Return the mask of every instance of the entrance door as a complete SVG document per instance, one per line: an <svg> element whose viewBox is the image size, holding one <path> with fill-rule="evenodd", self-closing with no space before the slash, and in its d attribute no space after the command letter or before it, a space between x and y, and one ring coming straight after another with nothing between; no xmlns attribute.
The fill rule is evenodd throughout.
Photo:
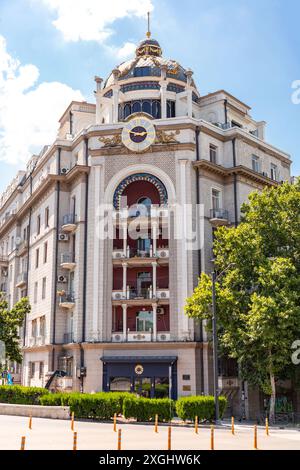
<svg viewBox="0 0 300 470"><path fill-rule="evenodd" d="M139 395L146 398L150 398L151 396L151 378L143 377L144 378L139 377L134 379L134 392Z"/></svg>

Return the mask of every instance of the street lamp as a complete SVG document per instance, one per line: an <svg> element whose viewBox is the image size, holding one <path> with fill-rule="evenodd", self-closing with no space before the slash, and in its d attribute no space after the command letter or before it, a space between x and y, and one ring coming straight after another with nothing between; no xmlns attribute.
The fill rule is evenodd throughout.
<svg viewBox="0 0 300 470"><path fill-rule="evenodd" d="M214 382L214 396L215 418L215 423L218 424L220 423L219 402L218 397L219 399L218 375L219 377L218 364L218 346L217 323L217 319L216 296L216 281L231 267L235 265L235 263L231 263L220 273L218 275L215 269L212 273L212 319L213 341L213 360Z"/></svg>

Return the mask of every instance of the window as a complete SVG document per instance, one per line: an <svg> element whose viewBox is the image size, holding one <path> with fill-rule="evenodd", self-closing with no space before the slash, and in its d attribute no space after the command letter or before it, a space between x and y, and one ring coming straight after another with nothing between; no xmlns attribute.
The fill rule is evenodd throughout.
<svg viewBox="0 0 300 470"><path fill-rule="evenodd" d="M44 377L44 362L40 362L39 365L39 379L43 379Z"/></svg>
<svg viewBox="0 0 300 470"><path fill-rule="evenodd" d="M258 156L254 155L252 155L252 170L256 172L260 172L260 160Z"/></svg>
<svg viewBox="0 0 300 470"><path fill-rule="evenodd" d="M153 330L153 312L151 311L141 311L137 313L136 322L136 330L140 332L147 332L151 330Z"/></svg>
<svg viewBox="0 0 300 470"><path fill-rule="evenodd" d="M42 216L38 215L37 220L37 235L40 235L41 229L41 217Z"/></svg>
<svg viewBox="0 0 300 470"><path fill-rule="evenodd" d="M46 321L45 316L41 316L43 317L40 317L40 331L39 333L41 337L45 337L46 333Z"/></svg>
<svg viewBox="0 0 300 470"><path fill-rule="evenodd" d="M215 210L217 210L221 208L221 191L220 191L216 189L212 189L212 208Z"/></svg>
<svg viewBox="0 0 300 470"><path fill-rule="evenodd" d="M276 180L274 181L278 181L278 169L277 165L273 164L271 164L271 179Z"/></svg>
<svg viewBox="0 0 300 470"><path fill-rule="evenodd" d="M42 299L45 299L46 297L46 277L44 277L42 281Z"/></svg>
<svg viewBox="0 0 300 470"><path fill-rule="evenodd" d="M35 374L35 363L33 362L29 362L29 379L33 378Z"/></svg>
<svg viewBox="0 0 300 470"><path fill-rule="evenodd" d="M38 291L38 282L35 282L34 285L34 303L37 303Z"/></svg>
<svg viewBox="0 0 300 470"><path fill-rule="evenodd" d="M44 263L47 263L48 245L48 244L46 241L44 244L44 260L43 258Z"/></svg>
<svg viewBox="0 0 300 470"><path fill-rule="evenodd" d="M48 206L45 210L45 227L48 228L49 226L49 208Z"/></svg>
<svg viewBox="0 0 300 470"><path fill-rule="evenodd" d="M167 100L167 118L171 118L176 116L176 106L175 101Z"/></svg>
<svg viewBox="0 0 300 470"><path fill-rule="evenodd" d="M234 127L242 128L242 125L239 123L235 121L231 121L231 126Z"/></svg>
<svg viewBox="0 0 300 470"><path fill-rule="evenodd" d="M39 249L36 249L35 265L36 268L40 267L39 266Z"/></svg>
<svg viewBox="0 0 300 470"><path fill-rule="evenodd" d="M210 162L215 163L213 164L217 164L217 147L211 144L210 144L209 148Z"/></svg>
<svg viewBox="0 0 300 470"><path fill-rule="evenodd" d="M32 323L32 338L36 338L37 336L37 320L33 320Z"/></svg>

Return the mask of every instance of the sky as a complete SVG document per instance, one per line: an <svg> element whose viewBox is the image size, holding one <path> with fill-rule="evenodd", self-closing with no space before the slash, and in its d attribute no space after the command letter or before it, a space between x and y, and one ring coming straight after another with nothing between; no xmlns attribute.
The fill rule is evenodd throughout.
<svg viewBox="0 0 300 470"><path fill-rule="evenodd" d="M31 155L40 151L43 146L54 141L57 132L58 120L72 99L93 101L94 76L107 77L115 66L132 56L139 41L144 38L147 27L147 11L151 11L151 35L160 42L164 56L178 61L185 67L189 67L193 70L198 89L202 95L221 89L226 90L249 105L254 119L267 121L266 141L290 154L293 160L292 175L300 175L300 34L299 30L300 2L295 0L184 0L45 0L0 0L0 193L8 185L18 170L23 169Z"/></svg>

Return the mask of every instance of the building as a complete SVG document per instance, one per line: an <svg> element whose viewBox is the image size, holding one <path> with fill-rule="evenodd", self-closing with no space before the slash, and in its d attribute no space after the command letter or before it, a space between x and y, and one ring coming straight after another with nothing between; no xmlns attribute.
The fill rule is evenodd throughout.
<svg viewBox="0 0 300 470"><path fill-rule="evenodd" d="M33 308L21 333L24 356L21 381L24 385L43 386L54 371L64 371L66 376L54 379L56 389L91 392L102 390L132 390L153 397L169 396L173 397L212 393L213 384L212 355L205 329L184 315L185 298L192 293L200 272L211 270L213 230L221 224L235 225L239 223L241 205L252 191L275 185L290 178L290 156L265 141L265 122L257 122L250 116L250 107L222 89L203 97L195 85L192 70L184 68L176 61L163 58L161 46L149 34L139 45L134 58L114 69L106 81L96 76L95 104L73 101L61 117L57 140L29 161L26 171L20 172L2 196L0 203L0 255L1 271L0 286L12 304L23 296L29 296ZM220 388L230 399L232 405L237 411L242 397L251 400L253 410L260 406L258 392L249 390L238 379L235 365L224 359L220 372ZM197 243L188 238L192 232L197 235Z"/></svg>

